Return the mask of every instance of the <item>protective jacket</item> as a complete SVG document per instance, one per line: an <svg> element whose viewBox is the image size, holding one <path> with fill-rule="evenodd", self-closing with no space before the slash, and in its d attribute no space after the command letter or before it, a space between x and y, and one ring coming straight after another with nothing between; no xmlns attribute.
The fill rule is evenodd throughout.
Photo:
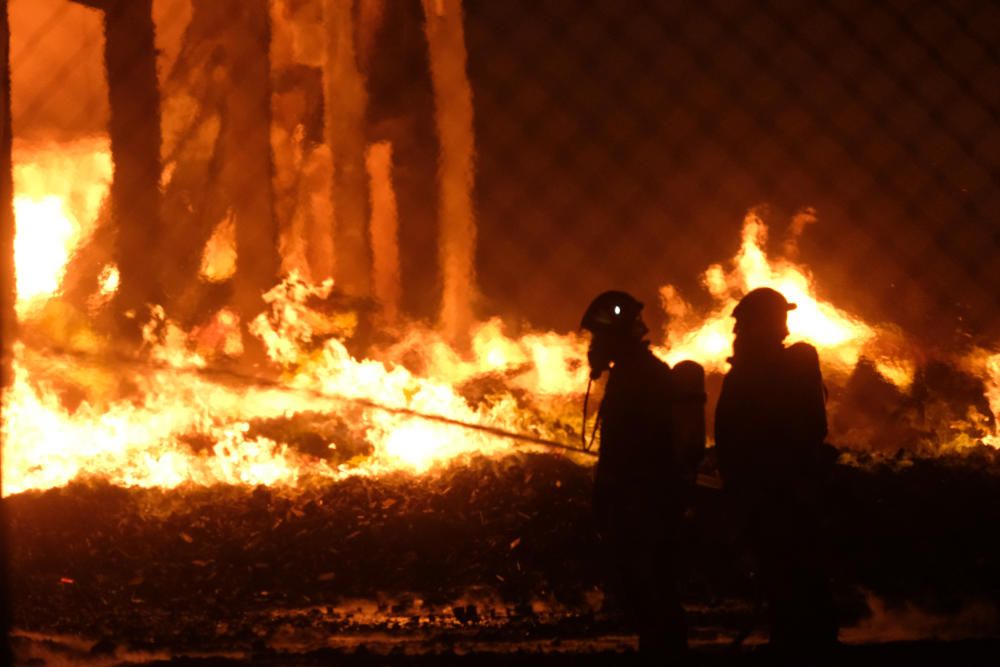
<svg viewBox="0 0 1000 667"><path fill-rule="evenodd" d="M659 359L644 345L637 345L634 351L618 360L611 370L601 407L601 444L595 482L595 505L599 512L610 504L633 506L641 514L678 510L685 483L702 457L704 447L703 394L703 370L691 362L683 362L674 370Z"/></svg>
<svg viewBox="0 0 1000 667"><path fill-rule="evenodd" d="M771 622L770 640L775 650L788 655L821 654L837 641L836 615L822 557L822 534L821 451L827 430L824 392L817 352L812 346L801 343L786 348L777 343L773 348L747 350L732 359L732 368L725 378L716 411L715 434L720 470L737 512L743 516L766 594ZM797 660L791 664L808 664Z"/></svg>
<svg viewBox="0 0 1000 667"><path fill-rule="evenodd" d="M676 563L683 496L692 469L701 457L704 445L703 374L701 367L688 361L674 370L654 356L645 344L638 343L626 354L614 359L601 408L601 434L600 455L596 472L594 505L598 528L628 616L632 618L639 635L640 655L650 660L682 657L686 649L686 626L676 584Z"/></svg>
<svg viewBox="0 0 1000 667"><path fill-rule="evenodd" d="M715 439L721 472L726 485L737 492L754 492L777 486L795 485L816 475L821 446L827 433L824 390L817 351L807 343L797 343L789 347L776 346L773 350L732 358L732 367L724 380L715 415Z"/></svg>

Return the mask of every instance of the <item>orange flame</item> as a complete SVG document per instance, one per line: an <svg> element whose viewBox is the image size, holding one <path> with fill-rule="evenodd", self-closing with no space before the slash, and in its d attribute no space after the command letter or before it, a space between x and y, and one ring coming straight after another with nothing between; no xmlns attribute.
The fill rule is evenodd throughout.
<svg viewBox="0 0 1000 667"><path fill-rule="evenodd" d="M661 299L668 314L672 316L666 332L665 345L657 351L671 364L686 358L696 360L711 371L725 372L727 359L732 350L733 332L732 310L744 294L757 287L770 287L780 292L798 307L789 313L788 324L791 341L806 341L816 346L828 368L836 372L850 371L862 356L872 359L883 376L897 386L905 386L912 381L914 370L913 362L892 348L899 347L898 335L886 328L870 325L818 297L812 278L806 269L783 259L771 260L764 250L768 229L756 213L750 212L744 222L741 246L729 270L718 264L710 266L703 276L703 284L717 304L705 318L697 318L672 286L661 288Z"/></svg>
<svg viewBox="0 0 1000 667"><path fill-rule="evenodd" d="M58 292L64 271L74 252L94 230L102 203L110 185L112 166L108 139L95 138L69 143L33 144L16 141L13 153L14 206L16 225L15 249L17 300L18 316L23 317L36 310Z"/></svg>
<svg viewBox="0 0 1000 667"><path fill-rule="evenodd" d="M14 384L5 398L3 483L6 493L60 486L80 476L98 476L119 485L170 488L185 484L247 484L296 485L308 480L406 470L418 472L473 453L502 454L515 446L509 439L392 412L360 408L352 399L565 441L567 423L577 424L580 394L587 381L586 340L574 334L532 333L515 338L506 335L499 319L480 323L470 330L472 355L457 353L438 332L411 326L397 343L374 353L377 359L355 359L335 336L345 325L308 307L308 301L329 295L332 284L311 285L292 275L265 296L269 308L249 328L263 342L271 359L285 370L280 384L238 384L203 373L212 355L238 355L241 349L239 319L229 310L220 311L208 324L187 333L158 306L143 331L148 355L158 366L99 364L45 355L17 346ZM899 387L911 383L915 364L900 336L887 327L869 324L821 299L807 270L787 260L770 258L765 254L766 226L752 213L745 220L741 248L729 266L711 265L702 281L716 304L707 315L700 315L669 285L660 292L671 322L658 353L670 362L690 357L715 372L724 371L732 343L731 311L740 297L755 286L772 286L798 304L789 321L792 338L812 342L834 374L849 371L862 356L872 359L881 374ZM104 141L64 158L43 150L21 154L40 176L21 168L18 197L49 211L66 230L44 271L30 272L40 264L24 212L17 238L30 249L17 254L19 289L25 279L19 309L23 314L58 292L61 273L75 248L92 230L110 174ZM372 452L362 459L339 462L298 451L280 437L257 434L253 424L307 413L338 416L347 429L327 443L331 450L345 448L348 440L368 443ZM1000 411L1000 354L983 352L967 362L987 383L993 411ZM206 279L225 274L231 259L224 237L206 255ZM111 264L100 275L98 297L115 293L120 276Z"/></svg>

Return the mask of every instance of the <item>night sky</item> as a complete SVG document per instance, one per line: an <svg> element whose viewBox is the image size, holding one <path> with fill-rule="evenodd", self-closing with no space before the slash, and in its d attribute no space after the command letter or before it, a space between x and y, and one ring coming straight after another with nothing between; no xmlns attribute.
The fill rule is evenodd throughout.
<svg viewBox="0 0 1000 667"><path fill-rule="evenodd" d="M946 341L957 328L995 338L1000 330L1000 61L995 38L1000 32L1000 6L987 2L920 3L916 2L590 2L517 0L510 2L469 1L466 27L477 119L481 283L486 307L548 327L570 328L591 295L611 286L627 288L654 305L657 286L672 281L697 297L699 273L710 263L730 257L737 248L742 217L750 206L768 205L775 251L793 212L812 206L820 219L802 238L802 258L815 272L824 296L871 319L890 319L932 340Z"/></svg>

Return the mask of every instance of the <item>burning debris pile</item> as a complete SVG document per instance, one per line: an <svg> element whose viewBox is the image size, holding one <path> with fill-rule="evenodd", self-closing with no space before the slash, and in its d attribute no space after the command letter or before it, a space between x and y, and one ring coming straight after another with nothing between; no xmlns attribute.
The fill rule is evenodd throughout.
<svg viewBox="0 0 1000 667"><path fill-rule="evenodd" d="M468 352L459 352L434 331L415 325L383 330L382 342L352 354L350 347L357 315L330 304L332 284L311 285L293 275L266 295L267 308L248 327L268 356L263 376L228 370L243 343L238 315L224 309L202 326L186 331L157 309L144 329L145 342L138 356L122 355L82 319L66 318L57 298L29 297L39 316L24 318L24 345L18 348L16 381L7 398L5 484L8 493L66 484L78 475L102 477L120 485L173 488L186 483L294 485L305 479L379 474L398 469L418 471L467 455L511 452L518 443L502 433L567 444L579 441L578 409L586 379L584 340L574 335L539 333L510 338L495 319L473 328ZM808 340L819 347L830 397L831 439L838 446L893 453L900 449L936 454L995 444L1000 355L975 347L941 359L925 354L893 328L866 324L816 297L808 273L798 265L764 255L766 227L753 213L745 223L743 243L730 268L709 267L704 281L718 305L707 315L698 315L671 287L663 288L664 305L671 319L658 353L670 362L693 357L710 371L710 409L731 345L729 312L735 299L752 285L774 285L800 304L790 321L792 338ZM72 354L52 354L53 340Z"/></svg>

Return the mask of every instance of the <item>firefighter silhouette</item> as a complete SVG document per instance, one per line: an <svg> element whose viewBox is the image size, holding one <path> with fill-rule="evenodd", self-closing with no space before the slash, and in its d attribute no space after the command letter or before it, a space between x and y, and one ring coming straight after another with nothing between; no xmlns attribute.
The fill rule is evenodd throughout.
<svg viewBox="0 0 1000 667"><path fill-rule="evenodd" d="M831 647L836 643L837 631L832 602L818 548L822 449L827 430L824 388L816 348L802 342L786 347L787 313L796 307L775 290L760 287L747 294L733 311L735 337L731 368L725 377L715 413L715 440L721 476L734 508L742 514L760 574L769 610L771 648L781 654L795 654Z"/></svg>
<svg viewBox="0 0 1000 667"><path fill-rule="evenodd" d="M676 657L687 652L685 620L677 589L677 545L685 493L704 450L704 374L702 368L692 362L683 362L673 369L653 355L645 338L647 329L641 318L642 304L624 292L610 291L597 296L585 313L580 327L592 333L588 354L592 381L610 371L599 413L601 441L594 486L594 509L598 532L611 570L609 579L639 637L640 652L646 657Z"/></svg>

